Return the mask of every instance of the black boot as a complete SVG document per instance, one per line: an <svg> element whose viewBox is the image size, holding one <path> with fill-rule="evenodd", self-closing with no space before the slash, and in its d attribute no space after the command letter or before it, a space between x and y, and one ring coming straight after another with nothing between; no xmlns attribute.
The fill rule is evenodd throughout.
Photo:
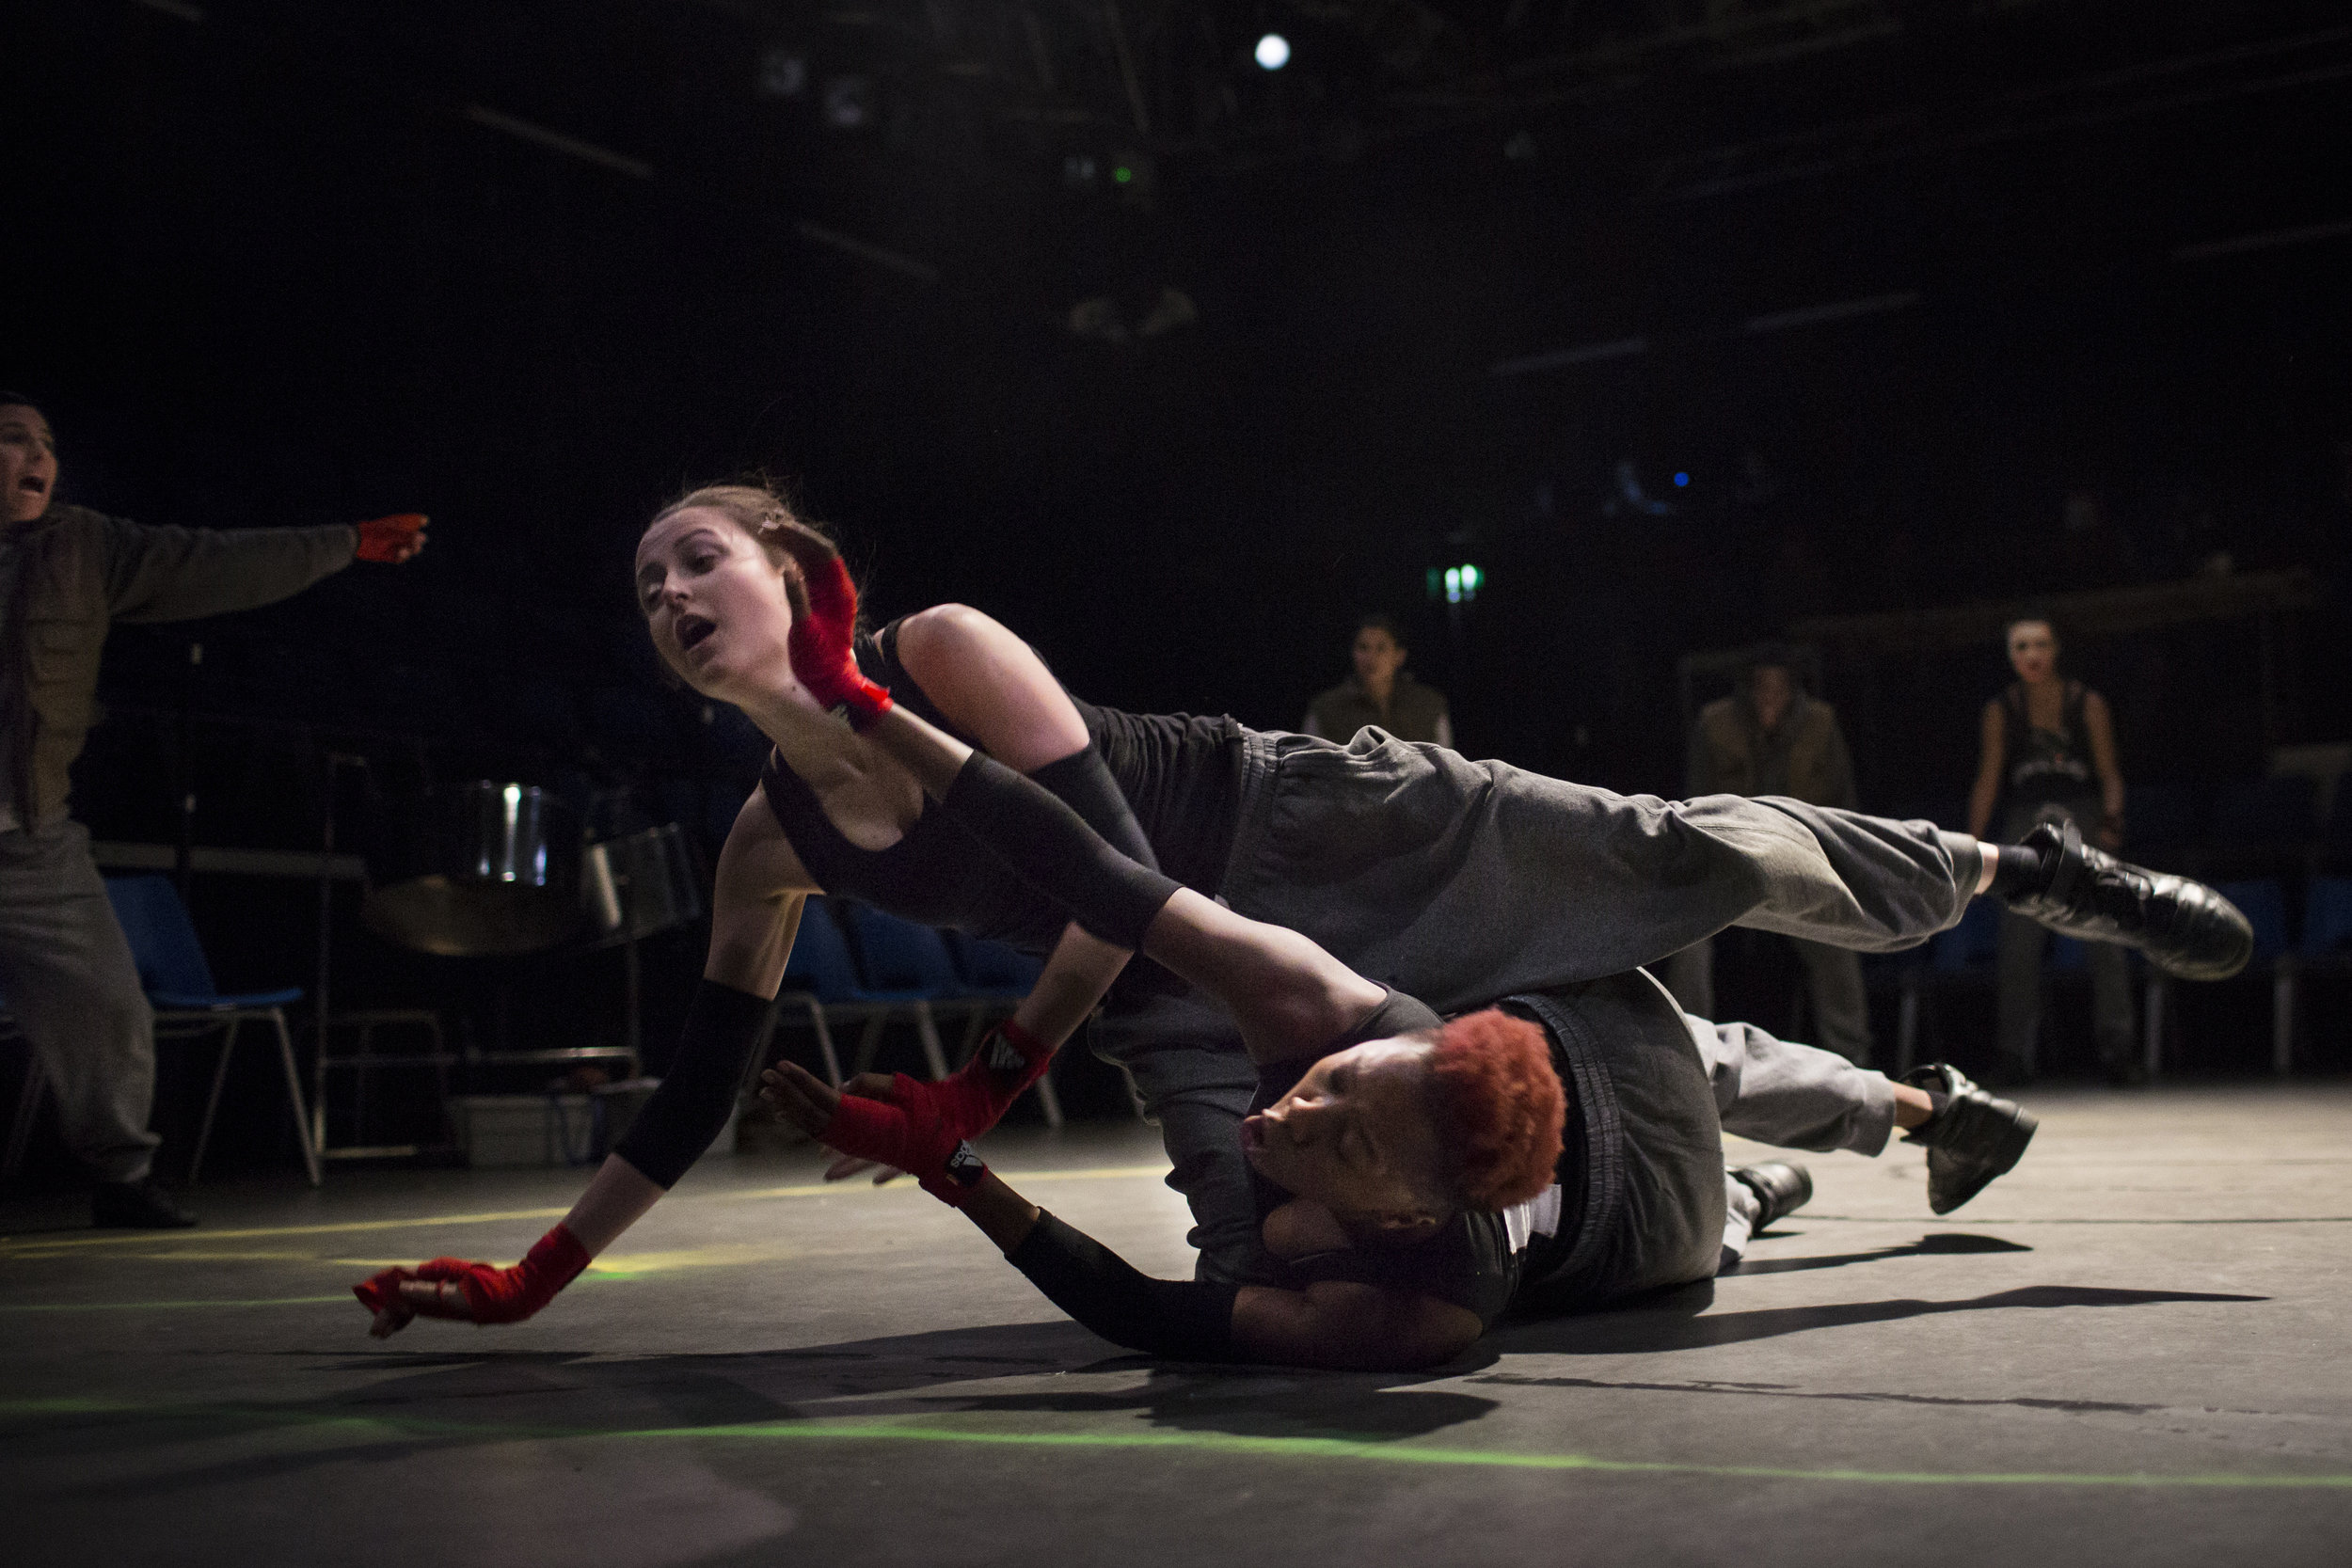
<svg viewBox="0 0 2352 1568"><path fill-rule="evenodd" d="M1805 1166L1777 1162L1733 1169L1728 1173L1755 1194L1761 1208L1750 1233L1760 1233L1807 1203L1813 1195L1813 1182Z"/></svg>
<svg viewBox="0 0 2352 1568"><path fill-rule="evenodd" d="M2044 822L2030 832L2021 846L2039 854L2043 871L2036 885L2008 895L2010 907L2052 929L2074 938L2140 948L2153 966L2175 978L2197 980L2225 979L2242 970L2252 954L2253 935L2245 915L2210 886L2189 879L2138 868L2083 842L2077 825Z"/></svg>
<svg viewBox="0 0 2352 1568"><path fill-rule="evenodd" d="M2038 1119L2012 1101L1991 1096L1948 1063L1934 1063L1913 1070L1902 1082L1947 1098L1947 1103L1929 1121L1909 1131L1904 1141L1928 1148L1929 1193L1931 1211L1939 1216L1957 1209L2018 1163L2038 1128Z"/></svg>
<svg viewBox="0 0 2352 1568"><path fill-rule="evenodd" d="M183 1208L150 1177L133 1182L101 1182L93 1193L92 1222L95 1227L120 1228L186 1228L199 1224L198 1217Z"/></svg>

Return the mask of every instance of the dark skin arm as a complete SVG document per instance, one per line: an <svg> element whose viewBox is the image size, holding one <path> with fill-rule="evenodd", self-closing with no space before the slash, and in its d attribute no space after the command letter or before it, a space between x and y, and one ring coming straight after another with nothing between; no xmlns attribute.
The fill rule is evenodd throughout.
<svg viewBox="0 0 2352 1568"><path fill-rule="evenodd" d="M1245 1285L1235 1300L1231 1330L1234 1346L1253 1361L1339 1370L1396 1370L1437 1366L1463 1353L1484 1331L1478 1316L1447 1301L1349 1281L1318 1281L1300 1291ZM966 1196L961 1210L1003 1253L1010 1254L1026 1240L1042 1212L991 1170ZM813 1136L821 1137L841 1096L794 1063L784 1062L764 1073L761 1098L782 1117ZM1282 1231L1311 1219L1294 1203L1268 1219L1278 1242Z"/></svg>

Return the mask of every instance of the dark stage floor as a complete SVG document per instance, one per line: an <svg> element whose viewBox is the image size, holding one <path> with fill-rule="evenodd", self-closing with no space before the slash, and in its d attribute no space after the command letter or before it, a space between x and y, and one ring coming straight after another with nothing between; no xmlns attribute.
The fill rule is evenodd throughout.
<svg viewBox="0 0 2352 1568"><path fill-rule="evenodd" d="M2352 1561L2352 1086L2040 1095L2045 1129L2026 1165L1948 1222L1927 1216L1919 1157L1816 1159L1820 1196L1727 1279L1647 1308L1513 1327L1436 1375L1371 1376L1151 1366L1064 1322L961 1221L914 1190L820 1189L806 1153L714 1162L540 1320L506 1330L422 1323L379 1346L343 1287L380 1261L447 1251L511 1259L569 1202L578 1175L340 1172L316 1195L289 1184L201 1192L206 1228L165 1237L81 1231L65 1199L0 1206L8 1559L22 1563L569 1564L1157 1563L2330 1563ZM993 1160L1042 1202L1164 1274L1187 1268L1182 1203L1163 1187L1154 1135L1135 1126L994 1140Z"/></svg>

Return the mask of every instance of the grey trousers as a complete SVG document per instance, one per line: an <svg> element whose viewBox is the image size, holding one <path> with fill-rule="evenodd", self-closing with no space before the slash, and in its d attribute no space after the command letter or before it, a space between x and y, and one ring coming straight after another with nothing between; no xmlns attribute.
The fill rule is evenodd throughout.
<svg viewBox="0 0 2352 1568"><path fill-rule="evenodd" d="M1449 1013L1633 970L1737 924L1866 951L1904 949L1958 922L1982 869L1974 840L1919 822L1897 822L1778 798L1709 797L1684 802L1615 795L1365 729L1344 746L1304 736L1253 733L1247 736L1240 816L1219 895L1236 912L1304 932L1359 972ZM1107 1009L1096 1037L1098 1053L1125 1067L1164 1132L1175 1185L1192 1203L1201 1278L1260 1278L1257 1222L1236 1130L1256 1083L1236 1031L1213 1002L1167 998Z"/></svg>
<svg viewBox="0 0 2352 1568"><path fill-rule="evenodd" d="M1813 1015L1809 1032L1817 1045L1867 1067L1872 1053L1867 993L1858 955L1851 950L1792 938L1791 944L1804 972L1807 996ZM1714 942L1711 938L1682 950L1666 962L1661 978L1686 1011L1707 1018L1716 1017L1713 977Z"/></svg>
<svg viewBox="0 0 2352 1568"><path fill-rule="evenodd" d="M46 1076L69 1148L104 1180L130 1181L147 1176L158 1139L150 1130L155 1072L152 1018L129 949L90 854L87 830L71 821L32 831L0 832L0 993Z"/></svg>
<svg viewBox="0 0 2352 1568"><path fill-rule="evenodd" d="M1685 1019L1708 1074L1722 1131L1782 1148L1814 1151L1847 1149L1870 1157L1883 1151L1894 1130L1896 1105L1891 1083L1883 1075L1827 1051L1778 1039L1746 1023L1717 1023L1699 1016ZM1725 1173L1726 1216L1723 1240L1723 1262L1738 1260L1752 1235L1759 1206L1750 1189Z"/></svg>

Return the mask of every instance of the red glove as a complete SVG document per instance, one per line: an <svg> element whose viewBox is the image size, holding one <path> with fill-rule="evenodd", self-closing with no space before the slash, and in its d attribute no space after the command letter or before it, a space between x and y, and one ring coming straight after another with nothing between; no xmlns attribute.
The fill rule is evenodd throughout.
<svg viewBox="0 0 2352 1568"><path fill-rule="evenodd" d="M823 707L842 711L853 728L862 730L895 705L887 689L867 679L857 666L853 650L857 594L847 568L837 555L817 561L800 556L802 589L787 643L794 673Z"/></svg>
<svg viewBox="0 0 2352 1568"><path fill-rule="evenodd" d="M885 1101L845 1093L820 1135L823 1143L844 1154L892 1166L914 1176L925 1190L949 1206L961 1208L987 1169L977 1156L943 1117L933 1097L922 1091L938 1085L925 1085L902 1073L894 1076L893 1101Z"/></svg>
<svg viewBox="0 0 2352 1568"><path fill-rule="evenodd" d="M423 547L427 517L422 515L406 514L386 516L356 525L358 541L356 553L357 560L380 563L399 563L410 559Z"/></svg>
<svg viewBox="0 0 2352 1568"><path fill-rule="evenodd" d="M903 1105L909 1093L934 1107L940 1119L957 1137L975 1138L994 1126L1023 1092L1041 1078L1052 1063L1056 1049L1009 1019L993 1028L972 1059L944 1081L921 1084L910 1079L898 1089Z"/></svg>
<svg viewBox="0 0 2352 1568"><path fill-rule="evenodd" d="M397 1268L384 1270L352 1289L362 1304L378 1312L407 1310L400 1299L399 1285L406 1279L458 1282L466 1298L471 1321L481 1324L522 1322L537 1312L586 1268L592 1257L573 1234L560 1222L536 1243L519 1263L507 1268L446 1257L434 1259L410 1271Z"/></svg>

